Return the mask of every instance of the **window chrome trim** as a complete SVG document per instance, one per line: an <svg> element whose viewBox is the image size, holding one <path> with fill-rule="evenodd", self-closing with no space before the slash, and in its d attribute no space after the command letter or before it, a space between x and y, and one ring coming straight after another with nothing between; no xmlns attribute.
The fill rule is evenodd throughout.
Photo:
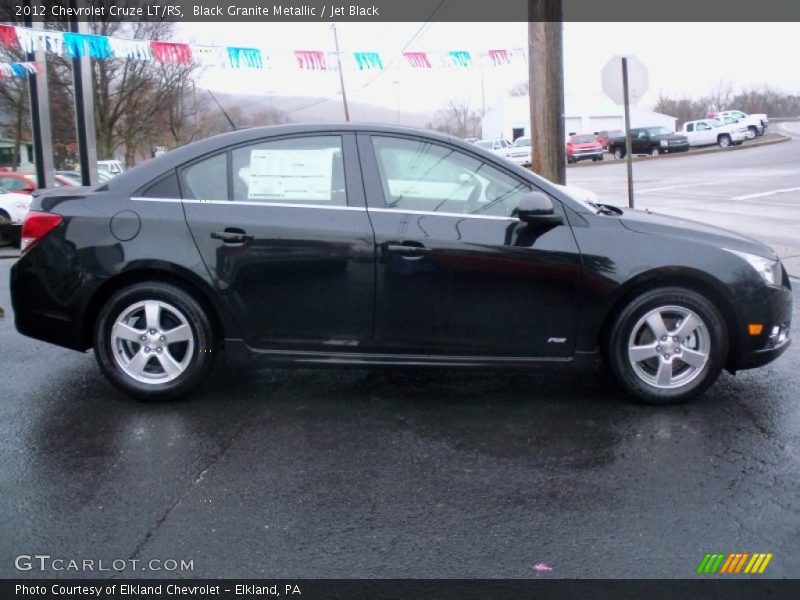
<svg viewBox="0 0 800 600"><path fill-rule="evenodd" d="M359 211L361 212L366 211L366 207L345 206L337 205L333 206L313 204L285 203L279 203L252 201L205 200L189 199L159 198L135 197L131 197L131 201L160 202L185 203L192 204L238 205L266 207L291 208L308 208L330 210Z"/></svg>
<svg viewBox="0 0 800 600"><path fill-rule="evenodd" d="M520 220L516 217L510 216L506 217L500 216L472 214L444 212L407 210L387 208L375 208L369 207L369 212L385 213L392 214L407 214L427 216L439 216L491 220L514 221Z"/></svg>
<svg viewBox="0 0 800 600"><path fill-rule="evenodd" d="M392 214L405 214L427 216L436 216L475 219L510 221L519 221L517 217L510 216L506 217L502 216L429 211L409 210L386 208L373 208L349 206L331 206L312 204L280 203L272 203L253 201L202 200L192 199L157 198L141 197L131 197L131 201L203 204L256 206L265 207L317 209L383 213Z"/></svg>

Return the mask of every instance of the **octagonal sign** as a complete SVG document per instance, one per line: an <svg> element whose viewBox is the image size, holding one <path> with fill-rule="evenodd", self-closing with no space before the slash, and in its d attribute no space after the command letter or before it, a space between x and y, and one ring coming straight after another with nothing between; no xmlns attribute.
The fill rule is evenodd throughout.
<svg viewBox="0 0 800 600"><path fill-rule="evenodd" d="M604 66L601 73L603 90L606 95L617 104L624 104L624 98L622 80L622 55L615 55ZM634 56L627 54L628 74L629 100L631 104L637 103L647 91L649 82L647 68Z"/></svg>

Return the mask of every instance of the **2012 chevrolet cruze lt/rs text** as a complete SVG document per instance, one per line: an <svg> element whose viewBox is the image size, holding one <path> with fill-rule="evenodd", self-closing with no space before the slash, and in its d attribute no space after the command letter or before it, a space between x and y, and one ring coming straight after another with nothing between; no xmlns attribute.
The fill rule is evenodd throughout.
<svg viewBox="0 0 800 600"><path fill-rule="evenodd" d="M288 366L434 365L453 367L532 367L544 365L609 369L624 388L639 399L655 403L677 402L695 396L711 385L724 367L732 371L760 366L778 357L788 347L792 296L788 276L770 248L728 231L650 213L586 203L526 170L473 145L439 134L392 127L357 125L292 125L232 132L182 147L93 188L63 188L37 194L23 230L23 254L10 273L16 327L26 335L81 351L93 348L101 369L118 389L141 399L171 399L196 388L222 352L230 359Z"/></svg>

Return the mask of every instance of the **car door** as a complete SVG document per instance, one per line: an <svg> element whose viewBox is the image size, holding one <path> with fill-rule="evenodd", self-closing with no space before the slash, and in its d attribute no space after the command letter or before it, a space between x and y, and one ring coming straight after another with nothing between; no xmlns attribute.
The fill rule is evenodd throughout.
<svg viewBox="0 0 800 600"><path fill-rule="evenodd" d="M710 145L716 143L716 135L713 129L710 124L706 122L701 121L697 123L697 134L700 141L700 145Z"/></svg>
<svg viewBox="0 0 800 600"><path fill-rule="evenodd" d="M226 149L180 169L183 200L187 221L205 265L242 328L246 343L254 348L316 350L356 350L372 338L374 286L374 239L365 206L353 134L329 134L271 138Z"/></svg>
<svg viewBox="0 0 800 600"><path fill-rule="evenodd" d="M375 340L378 347L395 352L479 356L565 357L573 353L578 312L578 288L581 269L578 248L568 224L540 225L521 222L514 214L519 198L531 189L531 184L508 172L500 163L476 157L469 150L412 136L360 134L359 147L370 216L376 236L377 264L375 315ZM556 201L556 210L563 215L564 208Z"/></svg>
<svg viewBox="0 0 800 600"><path fill-rule="evenodd" d="M648 154L650 151L650 137L647 131L643 129L632 131L632 154Z"/></svg>

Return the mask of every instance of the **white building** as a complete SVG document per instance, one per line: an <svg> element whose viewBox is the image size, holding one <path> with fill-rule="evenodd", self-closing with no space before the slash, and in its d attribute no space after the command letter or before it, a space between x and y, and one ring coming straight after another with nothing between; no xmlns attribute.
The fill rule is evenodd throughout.
<svg viewBox="0 0 800 600"><path fill-rule="evenodd" d="M592 134L604 130L624 130L624 111L622 106L616 104L603 95L591 96L569 96L565 96L565 134L582 133ZM482 138L505 138L509 140L530 135L530 105L528 96L521 97L507 96L500 99L494 106L487 110L482 122ZM671 116L631 106L631 127L662 126L674 132L676 125L676 118Z"/></svg>

